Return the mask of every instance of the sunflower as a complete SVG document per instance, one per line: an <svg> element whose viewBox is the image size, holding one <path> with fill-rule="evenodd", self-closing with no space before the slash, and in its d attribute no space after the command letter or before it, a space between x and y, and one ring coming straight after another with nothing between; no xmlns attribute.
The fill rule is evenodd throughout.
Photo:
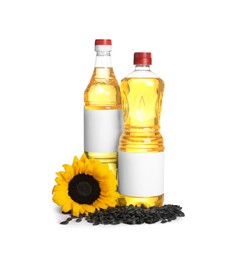
<svg viewBox="0 0 237 260"><path fill-rule="evenodd" d="M62 207L62 211L66 213L70 211L73 216L78 216L81 214L86 214L93 213L97 210L106 209L109 207L114 207L117 203L118 194L116 191L117 185L117 181L115 176L111 170L109 170L108 166L103 164L97 160L93 159L88 159L84 153L80 159L80 161L75 155L72 165L67 164L63 165L65 171L61 171L56 173L58 176L55 180L57 184L53 187L53 201L58 205Z"/></svg>

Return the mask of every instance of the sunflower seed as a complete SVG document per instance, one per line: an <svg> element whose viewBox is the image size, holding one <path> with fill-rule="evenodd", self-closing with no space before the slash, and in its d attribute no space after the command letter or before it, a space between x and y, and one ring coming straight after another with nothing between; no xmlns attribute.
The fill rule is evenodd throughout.
<svg viewBox="0 0 237 260"><path fill-rule="evenodd" d="M66 220L61 222L60 223L60 224L65 225L69 223L70 222Z"/></svg>

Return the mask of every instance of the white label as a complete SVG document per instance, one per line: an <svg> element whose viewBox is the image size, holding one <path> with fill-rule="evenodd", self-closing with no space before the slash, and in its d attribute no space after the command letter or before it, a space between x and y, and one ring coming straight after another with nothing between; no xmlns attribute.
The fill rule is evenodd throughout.
<svg viewBox="0 0 237 260"><path fill-rule="evenodd" d="M121 109L111 110L92 110L84 109L84 151L87 152L103 153L116 152L118 151L118 145L122 127L122 114Z"/></svg>
<svg viewBox="0 0 237 260"><path fill-rule="evenodd" d="M118 189L119 193L129 196L140 197L148 197L160 195L164 193L164 152L140 153L125 152L119 151L118 154Z"/></svg>

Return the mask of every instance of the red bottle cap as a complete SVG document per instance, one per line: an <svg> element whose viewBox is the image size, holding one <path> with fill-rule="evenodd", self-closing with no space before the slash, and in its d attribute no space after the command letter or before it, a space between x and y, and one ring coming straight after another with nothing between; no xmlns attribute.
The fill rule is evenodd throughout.
<svg viewBox="0 0 237 260"><path fill-rule="evenodd" d="M95 45L112 45L112 43L111 39L96 39L95 41Z"/></svg>
<svg viewBox="0 0 237 260"><path fill-rule="evenodd" d="M149 52L137 52L135 53L134 54L134 64L137 65L150 65L152 64L152 60L151 53Z"/></svg>

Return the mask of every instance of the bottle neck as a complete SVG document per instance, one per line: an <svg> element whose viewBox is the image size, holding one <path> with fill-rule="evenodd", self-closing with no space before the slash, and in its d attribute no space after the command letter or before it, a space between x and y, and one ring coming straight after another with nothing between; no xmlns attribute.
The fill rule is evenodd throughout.
<svg viewBox="0 0 237 260"><path fill-rule="evenodd" d="M150 65L135 65L135 71L150 71Z"/></svg>
<svg viewBox="0 0 237 260"><path fill-rule="evenodd" d="M110 51L98 51L96 55L95 66L95 68L112 68L112 61Z"/></svg>

